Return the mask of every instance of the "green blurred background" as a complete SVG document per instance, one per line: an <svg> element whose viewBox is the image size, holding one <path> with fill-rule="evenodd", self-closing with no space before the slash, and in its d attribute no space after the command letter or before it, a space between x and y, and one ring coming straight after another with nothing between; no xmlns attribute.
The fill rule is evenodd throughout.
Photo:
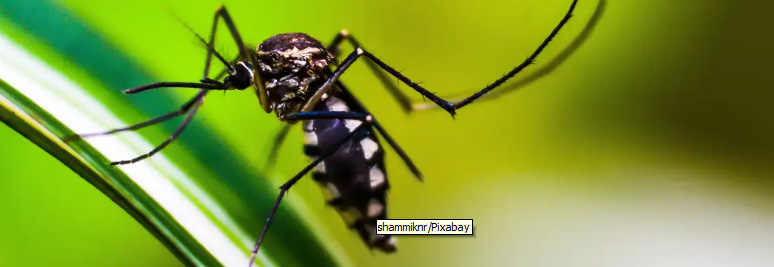
<svg viewBox="0 0 774 267"><path fill-rule="evenodd" d="M370 254L332 209L325 207L314 182L302 180L289 196L303 202L334 238L356 265L389 266L423 265L436 266L505 265L518 266L765 266L774 260L774 197L772 178L774 151L773 93L770 78L774 59L769 14L774 4L757 1L634 1L612 0L591 37L554 73L531 85L494 101L475 103L461 110L455 121L439 110L405 116L363 64L356 64L343 78L352 90L372 110L424 172L427 182L418 184L394 154L387 157L392 188L389 211L391 218L474 218L476 237L402 237L397 255ZM469 93L494 80L529 55L561 18L571 1L430 1L224 1L246 41L254 44L276 33L302 31L328 42L340 28L346 28L377 56L438 94L451 96ZM0 129L0 266L172 266L180 264L153 236L83 179L4 125ZM97 38L113 47L156 80L198 80L205 52L175 16L206 36L218 1L101 1L65 0L30 4L60 8L72 24L82 24L97 34L71 38ZM236 164L257 172L262 172L272 135L281 127L274 116L261 113L256 97L248 92L212 93L196 118L226 149L245 161ZM79 82L118 91L91 69L69 61L68 53L79 54L78 47L58 47L20 25L25 16L8 13L15 0L1 0L0 29ZM574 17L527 74L557 55L584 27L598 2L581 0ZM278 185L306 164L300 149L301 133L293 131L269 179ZM191 138L164 151L183 162L194 162L196 157L188 154L197 141ZM140 109L120 115L129 122L164 112L134 102L120 102ZM230 55L237 53L223 27L216 48ZM163 139L174 124L142 132L155 143ZM181 103L194 92L179 89L171 93L174 103ZM119 103L119 96L95 91ZM282 238L282 232L271 232L269 238ZM65 36L68 25L56 25ZM210 166L190 166L193 172ZM226 186L211 190L227 193Z"/></svg>

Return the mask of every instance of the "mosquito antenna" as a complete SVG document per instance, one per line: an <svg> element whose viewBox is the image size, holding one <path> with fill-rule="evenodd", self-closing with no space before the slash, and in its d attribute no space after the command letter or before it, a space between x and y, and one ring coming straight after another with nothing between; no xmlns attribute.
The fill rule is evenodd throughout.
<svg viewBox="0 0 774 267"><path fill-rule="evenodd" d="M227 60L210 44L206 41L197 33L192 30L188 25L184 24L183 25L207 48L208 52L209 51L221 62L225 65L229 72L233 74L234 70Z"/></svg>
<svg viewBox="0 0 774 267"><path fill-rule="evenodd" d="M234 73L235 71L229 63L219 52L200 35L192 29L189 25L173 14L173 15L180 24L185 27L188 31L194 35L200 43L221 62L222 62L227 69L229 73Z"/></svg>

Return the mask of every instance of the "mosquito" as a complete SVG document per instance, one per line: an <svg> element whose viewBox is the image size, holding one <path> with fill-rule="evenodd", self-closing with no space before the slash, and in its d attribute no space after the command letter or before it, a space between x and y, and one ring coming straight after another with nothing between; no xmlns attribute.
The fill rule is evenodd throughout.
<svg viewBox="0 0 774 267"><path fill-rule="evenodd" d="M184 130L201 106L206 95L212 90L236 90L253 89L265 113L273 113L286 125L275 139L275 148L281 143L290 126L301 121L304 134L304 152L312 161L279 188L279 193L253 248L249 265L251 266L280 204L287 191L307 174L322 188L326 201L338 211L348 227L358 233L363 242L371 249L393 254L397 249L396 237L387 235L377 235L375 229L376 220L387 218L386 193L389 188L384 161L384 150L376 133L395 151L416 178L422 182L422 174L409 157L379 122L340 80L341 75L360 58L365 58L367 64L404 111L410 111L414 108L409 97L398 90L386 74L393 76L454 117L457 111L501 85L531 64L570 19L577 3L573 0L567 12L557 25L530 56L503 76L470 96L454 103L440 98L411 80L372 54L345 30L340 31L328 46L322 45L319 41L304 33L284 33L273 36L260 43L255 50L245 45L230 15L223 5L217 9L208 41L196 35L207 48L203 77L199 82L159 82L126 89L124 93L131 94L167 87L199 89L197 94L175 111L134 125L104 132L78 135L84 137L104 135L143 128L176 117L185 115L184 120L170 137L149 152L131 159L112 162L112 165L131 164L147 158L159 152L175 140ZM222 19L239 49L239 57L229 62L213 48L218 24ZM214 79L210 78L210 67L213 56L227 68ZM339 47L345 40L356 49L340 62L337 58Z"/></svg>

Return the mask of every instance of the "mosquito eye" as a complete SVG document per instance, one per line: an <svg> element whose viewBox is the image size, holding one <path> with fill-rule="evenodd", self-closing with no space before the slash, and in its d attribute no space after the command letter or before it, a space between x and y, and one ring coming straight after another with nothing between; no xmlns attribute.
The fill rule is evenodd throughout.
<svg viewBox="0 0 774 267"><path fill-rule="evenodd" d="M225 83L234 88L239 89L244 89L250 86L252 82L252 73L251 68L244 63L240 62L233 66L234 74L230 75L224 79L224 83Z"/></svg>

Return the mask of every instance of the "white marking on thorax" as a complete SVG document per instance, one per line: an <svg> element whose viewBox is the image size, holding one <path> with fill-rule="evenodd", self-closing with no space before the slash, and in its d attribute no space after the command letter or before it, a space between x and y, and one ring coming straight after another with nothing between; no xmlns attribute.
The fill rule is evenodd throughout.
<svg viewBox="0 0 774 267"><path fill-rule="evenodd" d="M285 57L300 58L307 57L312 54L314 54L320 52L319 48L312 47L308 47L301 50L294 46L292 49L288 49L283 51L278 52L283 56Z"/></svg>
<svg viewBox="0 0 774 267"><path fill-rule="evenodd" d="M266 89L271 89L277 86L278 82L278 80L276 79L270 79L269 81L265 82L265 85ZM269 93L268 91L267 93Z"/></svg>
<svg viewBox="0 0 774 267"><path fill-rule="evenodd" d="M372 189L380 187L385 181L385 176L378 166L372 166L369 173L370 180L370 184Z"/></svg>
<svg viewBox="0 0 774 267"><path fill-rule="evenodd" d="M363 150L366 160L370 160L373 156L375 152L379 150L379 146L375 141L368 137L366 137L360 141L360 144Z"/></svg>

